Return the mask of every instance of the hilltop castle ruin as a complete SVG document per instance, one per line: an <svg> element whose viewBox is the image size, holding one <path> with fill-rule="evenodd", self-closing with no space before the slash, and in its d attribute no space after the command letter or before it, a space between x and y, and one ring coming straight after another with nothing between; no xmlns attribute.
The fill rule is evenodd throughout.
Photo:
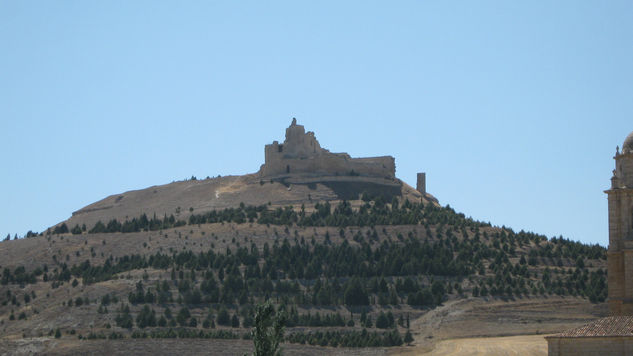
<svg viewBox="0 0 633 356"><path fill-rule="evenodd" d="M276 141L265 146L265 162L261 167L258 173L260 177L269 177L289 175L363 176L381 178L395 178L395 159L391 156L387 156L364 158L352 158L346 153L333 153L321 147L313 132L306 132L303 125L298 125L295 118L287 129L284 143L280 144Z"/></svg>

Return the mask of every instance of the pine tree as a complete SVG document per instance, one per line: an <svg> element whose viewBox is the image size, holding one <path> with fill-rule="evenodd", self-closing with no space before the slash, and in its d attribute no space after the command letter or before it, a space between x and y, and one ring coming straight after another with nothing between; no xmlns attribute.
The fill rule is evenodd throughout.
<svg viewBox="0 0 633 356"><path fill-rule="evenodd" d="M263 304L257 305L255 315L255 326L251 333L255 348L253 356L282 356L282 351L279 344L283 341L284 327L286 320L284 313L280 311L275 312L274 306L268 301Z"/></svg>

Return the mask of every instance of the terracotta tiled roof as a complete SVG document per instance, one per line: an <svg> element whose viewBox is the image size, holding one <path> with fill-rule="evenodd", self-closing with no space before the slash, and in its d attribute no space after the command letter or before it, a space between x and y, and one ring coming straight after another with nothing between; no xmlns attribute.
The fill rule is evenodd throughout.
<svg viewBox="0 0 633 356"><path fill-rule="evenodd" d="M613 316L599 319L595 321L578 328L568 330L558 334L550 336L554 338L559 337L571 338L578 337L602 337L625 336L633 336L633 316Z"/></svg>

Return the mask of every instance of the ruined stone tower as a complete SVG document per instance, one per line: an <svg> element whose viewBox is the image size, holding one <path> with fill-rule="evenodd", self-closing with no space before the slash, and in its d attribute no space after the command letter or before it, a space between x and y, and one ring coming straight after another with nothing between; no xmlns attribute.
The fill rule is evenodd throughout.
<svg viewBox="0 0 633 356"><path fill-rule="evenodd" d="M417 179L416 190L423 194L426 194L426 174L423 172L419 173L417 173Z"/></svg>
<svg viewBox="0 0 633 356"><path fill-rule="evenodd" d="M605 192L608 196L609 236L608 259L608 301L610 313L614 315L633 315L633 132L627 136L622 147L622 151L616 148L615 161L615 167L611 181L611 188Z"/></svg>

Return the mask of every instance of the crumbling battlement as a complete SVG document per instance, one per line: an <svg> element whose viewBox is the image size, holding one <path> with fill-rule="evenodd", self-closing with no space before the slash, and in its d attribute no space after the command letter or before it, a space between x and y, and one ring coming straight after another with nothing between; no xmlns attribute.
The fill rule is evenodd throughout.
<svg viewBox="0 0 633 356"><path fill-rule="evenodd" d="M260 177L268 177L295 174L333 175L345 176L354 175L387 178L395 178L395 159L390 156L363 158L352 158L346 153L332 153L321 147L313 132L305 132L304 125L297 125L295 118L286 130L286 137L284 143L280 145L277 141L265 146L265 162L261 167L259 173Z"/></svg>

